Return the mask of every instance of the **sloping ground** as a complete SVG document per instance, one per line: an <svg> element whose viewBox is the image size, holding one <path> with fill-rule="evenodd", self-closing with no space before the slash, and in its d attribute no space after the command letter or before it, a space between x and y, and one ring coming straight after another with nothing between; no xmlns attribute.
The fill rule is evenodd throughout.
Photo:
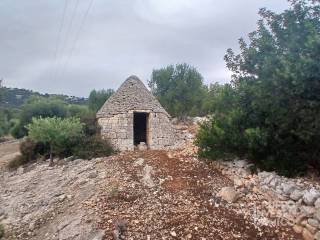
<svg viewBox="0 0 320 240"><path fill-rule="evenodd" d="M124 239L272 239L299 239L289 226L281 225L280 227L268 225L264 226L256 220L254 215L246 214L239 210L239 206L246 210L247 202L245 195L236 204L228 204L214 197L222 187L233 184L218 171L192 157L183 157L178 154L169 154L164 151L147 151L145 152L129 152L106 158L90 160L61 161L54 167L48 167L47 163L34 164L18 173L3 172L0 176L0 218L5 225L7 234L6 239L23 239L46 240L57 239L66 240L77 239L90 240L113 239L122 229Z"/></svg>
<svg viewBox="0 0 320 240"><path fill-rule="evenodd" d="M213 196L223 187L232 183L218 172L212 170L205 164L193 158L171 158L163 151L149 151L129 153L118 157L117 161L123 174L119 174L114 181L116 188L112 193L106 193L97 202L89 204L98 206L97 211L101 218L99 227L106 230L106 239L113 239L112 229L120 223L127 223L127 228L124 234L125 239L245 239L299 239L292 231L290 227L283 226L278 228L258 226L253 220L253 216L246 216L236 212L237 207L221 202L217 204ZM147 169L152 168L153 178L151 182L143 180L148 173Z"/></svg>
<svg viewBox="0 0 320 240"><path fill-rule="evenodd" d="M16 157L18 154L19 156L19 146L20 142L18 141L11 141L13 142L8 142L0 143L0 170L5 167L8 163L10 161Z"/></svg>

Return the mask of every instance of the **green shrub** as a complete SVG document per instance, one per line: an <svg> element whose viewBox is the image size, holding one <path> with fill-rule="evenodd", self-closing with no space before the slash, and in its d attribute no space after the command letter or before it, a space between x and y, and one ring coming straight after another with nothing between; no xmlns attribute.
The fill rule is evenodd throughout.
<svg viewBox="0 0 320 240"><path fill-rule="evenodd" d="M65 156L71 154L71 150L74 145L83 137L83 125L78 118L65 118L65 119L54 117L52 118L33 118L31 123L27 127L29 132L29 136L32 140L44 143L49 146L50 160L50 164L54 163L53 162L53 154Z"/></svg>
<svg viewBox="0 0 320 240"><path fill-rule="evenodd" d="M98 126L95 113L92 112L81 116L80 119L81 123L85 124L84 125L84 132L85 136L91 136L95 135L100 134L100 127Z"/></svg>
<svg viewBox="0 0 320 240"><path fill-rule="evenodd" d="M9 161L8 166L7 164L8 169L13 170L15 170L21 166L22 166L26 163L25 162L24 158L20 155L17 156L13 159Z"/></svg>
<svg viewBox="0 0 320 240"><path fill-rule="evenodd" d="M307 0L290 1L291 8L279 14L264 9L260 10L261 19L258 23L258 29L250 34L248 43L240 39L240 53L236 54L229 48L225 57L228 68L234 73L230 92L226 87L221 89L215 86L210 104L213 117L208 124L201 126L196 143L200 146L199 153L210 158L214 158L216 153L239 155L244 155L259 167L266 170L274 170L283 175L291 176L304 173L308 166L311 165L320 172L320 86L319 82L320 64L319 58L320 34L320 5L317 1Z"/></svg>
<svg viewBox="0 0 320 240"><path fill-rule="evenodd" d="M85 159L90 159L94 158L107 156L111 155L114 151L111 145L108 141L101 139L101 137L97 135L93 136L92 136L81 139L78 143L73 149L73 155L80 158Z"/></svg>
<svg viewBox="0 0 320 240"><path fill-rule="evenodd" d="M10 169L15 169L25 164L35 161L41 156L48 156L49 150L49 146L43 143L39 142L35 142L29 138L27 138L22 142L21 142L19 147L20 153L20 155L19 155L9 162L8 167Z"/></svg>

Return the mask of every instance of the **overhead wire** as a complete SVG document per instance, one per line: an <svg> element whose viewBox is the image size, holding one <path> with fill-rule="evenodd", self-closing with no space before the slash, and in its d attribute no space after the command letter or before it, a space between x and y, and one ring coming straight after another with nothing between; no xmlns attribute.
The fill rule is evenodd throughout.
<svg viewBox="0 0 320 240"><path fill-rule="evenodd" d="M66 59L65 63L62 68L61 72L63 73L69 61L73 54L80 36L80 34L82 31L89 13L92 7L94 0L90 0L90 1L86 10L84 14L80 23L80 25L75 35L75 39L74 37L69 54Z"/></svg>
<svg viewBox="0 0 320 240"><path fill-rule="evenodd" d="M54 78L55 74L57 58L58 58L58 54L60 43L62 32L66 16L67 8L68 4L68 0L65 0L64 3L64 5L62 17L58 31L58 32L56 40L54 53L53 64L52 78L53 78Z"/></svg>
<svg viewBox="0 0 320 240"><path fill-rule="evenodd" d="M63 55L65 50L67 46L69 35L71 35L71 33L70 33L72 29L74 20L77 10L77 9L79 5L79 0L76 0L72 13L71 18L66 30L66 34L64 40L62 44L62 51L61 53L62 57L60 59L64 60L63 59ZM61 61L58 61L58 68L56 72L55 78L59 77L59 73L61 73L61 69L59 72L59 62ZM63 61L62 63L61 62L62 66L61 65L60 69L63 68Z"/></svg>

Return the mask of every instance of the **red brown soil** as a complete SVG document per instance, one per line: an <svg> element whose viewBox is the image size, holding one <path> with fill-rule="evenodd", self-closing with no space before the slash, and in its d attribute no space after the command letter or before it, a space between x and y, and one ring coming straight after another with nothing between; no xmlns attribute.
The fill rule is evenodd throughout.
<svg viewBox="0 0 320 240"><path fill-rule="evenodd" d="M99 228L105 229L107 233L106 239L114 239L112 233L115 221L120 220L128 221L127 229L124 235L125 239L198 239L202 240L217 239L300 239L292 230L291 226L283 226L278 228L266 226L262 227L257 226L254 222L243 215L235 212L227 203L211 204L215 194L224 186L232 185L232 182L215 169L211 169L207 164L191 157L169 158L165 151L147 151L143 152L132 152L113 157L113 161L117 161L119 173L114 177L114 189L105 193L102 186L101 196L97 202L93 203L102 220L99 223ZM147 164L153 167L154 171L153 179L156 185L154 188L149 188L141 182L143 167ZM142 157L145 161L142 166L134 166L134 161ZM105 190L110 183L110 182L106 182ZM105 166L108 167L108 161Z"/></svg>

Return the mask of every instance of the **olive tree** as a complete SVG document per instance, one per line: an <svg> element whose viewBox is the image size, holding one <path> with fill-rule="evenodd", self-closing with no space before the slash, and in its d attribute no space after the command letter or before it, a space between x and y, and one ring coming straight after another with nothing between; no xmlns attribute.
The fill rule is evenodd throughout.
<svg viewBox="0 0 320 240"><path fill-rule="evenodd" d="M49 144L50 148L50 165L54 164L53 163L53 154L58 154L66 149L70 147L71 148L73 144L77 142L77 140L83 136L83 125L78 118L66 118L64 119L56 117L51 118L33 118L31 123L27 127L29 132L29 136L32 140Z"/></svg>

